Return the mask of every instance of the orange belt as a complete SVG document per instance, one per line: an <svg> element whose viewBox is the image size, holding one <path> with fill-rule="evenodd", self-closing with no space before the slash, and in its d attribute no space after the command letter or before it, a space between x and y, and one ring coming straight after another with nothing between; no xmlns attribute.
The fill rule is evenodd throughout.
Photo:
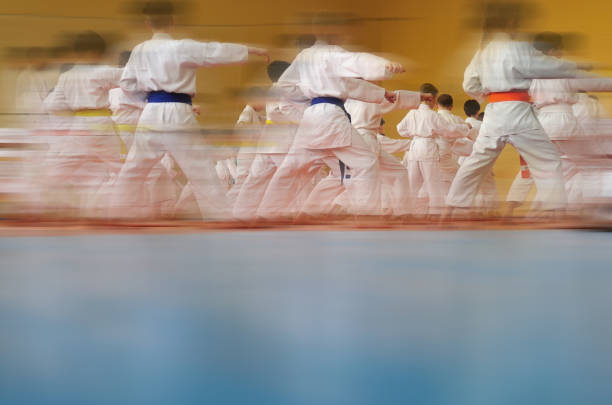
<svg viewBox="0 0 612 405"><path fill-rule="evenodd" d="M493 92L489 94L489 101L490 103L510 101L531 102L531 98L526 90L518 90L520 91L497 92Z"/></svg>
<svg viewBox="0 0 612 405"><path fill-rule="evenodd" d="M519 155L520 159L520 165L521 177L525 179L526 179L531 177L529 168L526 162L523 157Z"/></svg>

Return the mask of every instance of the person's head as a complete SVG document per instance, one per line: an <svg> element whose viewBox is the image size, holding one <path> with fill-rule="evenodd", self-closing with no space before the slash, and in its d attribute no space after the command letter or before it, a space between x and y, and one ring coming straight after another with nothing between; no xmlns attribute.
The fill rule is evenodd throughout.
<svg viewBox="0 0 612 405"><path fill-rule="evenodd" d="M129 60L129 59L131 55L131 51L127 50L123 51L119 54L118 62L118 66L121 67L125 67L125 66Z"/></svg>
<svg viewBox="0 0 612 405"><path fill-rule="evenodd" d="M547 55L552 56L560 57L562 53L563 47L563 39L561 35L557 33L553 32L543 32L536 35L534 39L533 44L534 48Z"/></svg>
<svg viewBox="0 0 612 405"><path fill-rule="evenodd" d="M276 83L284 72L291 64L285 61L276 60L270 63L267 67L267 73L270 80L274 83Z"/></svg>
<svg viewBox="0 0 612 405"><path fill-rule="evenodd" d="M442 94L438 97L437 102L439 107L450 111L453 107L453 99L451 95L447 94Z"/></svg>
<svg viewBox="0 0 612 405"><path fill-rule="evenodd" d="M479 113L477 118L479 121L483 121L484 119L485 114L484 111Z"/></svg>
<svg viewBox="0 0 612 405"><path fill-rule="evenodd" d="M421 85L419 89L420 93L428 93L432 95L433 96L433 100L429 101L424 101L422 102L428 105L432 108L434 108L436 104L436 99L438 95L439 91L438 90L433 84L429 83L425 83Z"/></svg>
<svg viewBox="0 0 612 405"><path fill-rule="evenodd" d="M106 41L97 33L93 31L84 31L77 34L74 39L73 48L74 52L78 59L83 60L97 60L102 58L106 51Z"/></svg>
<svg viewBox="0 0 612 405"><path fill-rule="evenodd" d="M483 29L482 27L483 35L481 47L486 45L494 33L502 32L514 36L518 31L522 21L526 13L526 6L522 1L516 0L491 0L484 4Z"/></svg>
<svg viewBox="0 0 612 405"><path fill-rule="evenodd" d="M312 34L301 34L296 37L295 42L295 46L300 50L302 50L311 47L316 41L316 37Z"/></svg>
<svg viewBox="0 0 612 405"><path fill-rule="evenodd" d="M467 117L476 117L480 111L480 105L477 100L472 99L468 100L464 103L464 111Z"/></svg>
<svg viewBox="0 0 612 405"><path fill-rule="evenodd" d="M145 3L143 10L145 17L146 24L154 31L167 31L172 27L173 23L174 6L170 1L158 0L152 0Z"/></svg>
<svg viewBox="0 0 612 405"><path fill-rule="evenodd" d="M26 49L25 53L29 62L33 68L38 69L44 67L48 59L48 53L47 49L40 47L31 47Z"/></svg>
<svg viewBox="0 0 612 405"><path fill-rule="evenodd" d="M330 44L341 44L345 42L348 34L348 29L353 20L348 14L342 13L336 13L323 11L315 14L312 19L312 34L318 39Z"/></svg>

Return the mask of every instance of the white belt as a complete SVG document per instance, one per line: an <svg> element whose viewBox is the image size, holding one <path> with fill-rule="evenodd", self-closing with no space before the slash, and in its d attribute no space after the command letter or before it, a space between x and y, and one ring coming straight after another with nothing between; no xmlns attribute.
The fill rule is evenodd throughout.
<svg viewBox="0 0 612 405"><path fill-rule="evenodd" d="M420 141L424 143L433 143L437 144L434 138L435 137L428 137L414 136L413 138L413 142L418 141Z"/></svg>
<svg viewBox="0 0 612 405"><path fill-rule="evenodd" d="M573 112L572 105L565 103L561 104L552 104L543 106L538 108L538 112L541 113L568 113L573 114Z"/></svg>

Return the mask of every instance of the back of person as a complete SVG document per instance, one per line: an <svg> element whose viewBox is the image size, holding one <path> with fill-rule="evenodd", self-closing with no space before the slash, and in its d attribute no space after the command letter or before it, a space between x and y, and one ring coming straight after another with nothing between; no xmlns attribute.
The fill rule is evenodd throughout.
<svg viewBox="0 0 612 405"><path fill-rule="evenodd" d="M436 132L440 118L438 113L425 104L421 104L418 109L409 111L406 116L398 126L398 130L402 136L414 136L413 141L407 155L407 160L419 160L417 161L430 160L439 161L439 148L435 138L437 134ZM400 124L405 129L400 131Z"/></svg>
<svg viewBox="0 0 612 405"><path fill-rule="evenodd" d="M492 93L518 91L526 91L531 87L532 79L539 78L554 77L559 71L572 72L576 69L576 64L559 59L546 56L534 49L531 44L512 40L508 34L496 33L488 44L477 53L467 70L464 84L464 88L468 94L478 97ZM483 124L489 131L493 131L502 136L540 128L530 103L518 101L504 101L506 102L489 103L486 108L485 120ZM478 81L470 82L471 72L478 76Z"/></svg>

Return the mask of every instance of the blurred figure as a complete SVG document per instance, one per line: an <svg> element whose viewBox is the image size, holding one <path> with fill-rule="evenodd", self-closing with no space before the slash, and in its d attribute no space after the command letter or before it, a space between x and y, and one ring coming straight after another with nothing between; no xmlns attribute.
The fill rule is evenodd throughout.
<svg viewBox="0 0 612 405"><path fill-rule="evenodd" d="M271 179L284 160L293 142L295 132L306 107L305 103L298 103L283 99L282 92L279 92L277 82L291 64L284 61L275 61L268 65L268 75L273 84L269 96L270 100L266 105L266 125L263 127L256 154L248 175L240 191L233 210L234 218L243 220L254 219L258 208ZM311 190L306 187L299 192L304 193Z"/></svg>
<svg viewBox="0 0 612 405"><path fill-rule="evenodd" d="M219 168L219 161L217 164L218 172L226 168L232 178L231 186L228 192L229 203L233 206L248 175L257 151L255 144L258 140L262 129L266 121L266 110L265 103L260 99L261 94L248 96L248 103L242 111L234 127L240 135L241 141L249 144L245 146L241 146L233 157L220 161L224 168ZM260 89L256 88L251 93L255 92L260 93Z"/></svg>
<svg viewBox="0 0 612 405"><path fill-rule="evenodd" d="M422 187L428 199L428 208L425 212L429 215L439 215L444 205L445 188L442 182L440 164L440 152L438 138L444 137L450 140L467 136L471 128L461 120L447 120L435 111L438 89L430 83L424 83L420 88L421 93L429 93L434 97L423 101L417 110L410 111L397 126L399 135L405 137L414 137L407 157L410 182L411 197L416 200Z"/></svg>
<svg viewBox="0 0 612 405"><path fill-rule="evenodd" d="M460 168L452 184L447 199L448 208L447 216L451 216L455 207L470 208L484 175L489 173L506 143L511 143L527 161L538 187L537 199L544 210L561 209L567 204L559 153L546 135L536 116L527 93L533 79L553 77L575 77L579 66L575 63L544 55L528 43L516 41L514 37L521 20L523 9L520 3L508 2L491 2L486 5L482 44L465 71L463 88L471 96L477 98L489 97L484 121L472 152Z"/></svg>
<svg viewBox="0 0 612 405"><path fill-rule="evenodd" d="M438 146L438 151L440 158L440 181L442 188L443 197L445 198L447 194L453 179L459 167L458 160L459 156L456 155L453 148L456 142L463 138L451 138L450 137L436 137L435 140ZM454 100L450 94L442 94L438 97L437 104L438 108L437 112L443 120L451 124L465 124L466 122L460 117L452 113L454 106ZM471 133L470 131L467 135Z"/></svg>
<svg viewBox="0 0 612 405"><path fill-rule="evenodd" d="M53 137L49 147L48 164L48 191L52 195L51 210L63 216L91 216L99 214L98 210L107 203L105 196L96 195L103 185L115 177L120 168L121 143L114 131L109 104L108 94L111 88L118 87L121 69L111 66L99 64L106 53L106 43L100 35L92 31L86 31L77 35L74 44L76 63L71 68L60 75L57 85L44 101L44 107L46 111L62 118L65 134L60 133Z"/></svg>
<svg viewBox="0 0 612 405"><path fill-rule="evenodd" d="M473 150L473 145L479 134L484 114L480 112L480 104L477 100L471 99L464 102L464 111L467 117L464 121L471 125L472 129L467 138L457 140L453 146L453 152L459 155L458 162L460 167ZM493 169L493 168L483 177L473 204L476 211L484 216L496 215L499 201L499 197Z"/></svg>
<svg viewBox="0 0 612 405"><path fill-rule="evenodd" d="M418 108L421 101L430 100L434 95L404 90L396 90L395 102L384 101L380 104L366 103L356 100L348 100L345 104L347 110L351 116L353 125L378 156L378 169L380 173L380 179L379 192L381 196L381 207L383 214L400 216L410 214L413 207L410 192L408 173L400 160L389 153L408 150L411 141L401 140L392 140L380 135L382 116L387 113L397 110L407 110Z"/></svg>
<svg viewBox="0 0 612 405"><path fill-rule="evenodd" d="M568 208L578 209L583 203L582 193L583 181L580 171L580 142L576 143L582 135L583 129L574 112L573 106L578 102L578 91L612 91L612 79L593 77L584 77L571 79L537 79L532 81L529 92L537 111L538 119L549 138L559 150L568 201ZM506 216L511 216L514 209L524 202L530 190L534 185L534 181L524 167L517 175L511 187L507 197ZM545 55L557 58L562 57L563 45L562 36L557 33L545 32L537 35L534 41L534 47ZM525 163L521 162L521 166L529 166Z"/></svg>
<svg viewBox="0 0 612 405"><path fill-rule="evenodd" d="M153 31L153 38L138 45L134 49L121 78L121 88L128 92L141 92L147 94L147 103L138 122L134 143L116 182L111 203L110 216L116 218L140 218L153 216L147 198L146 181L151 171L166 153L170 155L188 179L203 217L208 218L228 218L230 214L228 201L219 181L212 158L193 132L198 126L192 107L191 99L195 93L196 68L221 64L244 63L250 54L267 56L267 51L238 44L207 43L190 40L175 40L169 35L173 25L173 5L164 1L149 1L144 8L146 23Z"/></svg>
<svg viewBox="0 0 612 405"><path fill-rule="evenodd" d="M377 156L351 125L350 117L344 108L344 102L351 98L373 103L380 103L386 98L391 102L395 102L395 94L365 80L381 80L403 71L403 66L370 54L349 52L337 45L341 42L347 22L342 15L321 13L312 22L317 41L313 46L300 52L289 68L284 73L278 83L279 88L283 90L288 98L300 102L310 100L310 105L305 111L297 131L293 145L272 179L258 210L258 215L265 218L289 217L296 213L291 211L303 188L316 174L323 165L340 167L340 180L344 179L344 169L348 166L352 171L352 179L346 184L351 212L357 214L378 214L379 196L376 191L379 178L376 166Z"/></svg>
<svg viewBox="0 0 612 405"><path fill-rule="evenodd" d="M59 76L59 69L54 69L50 59L50 54L51 50L38 47L27 48L26 54L28 65L18 76L15 83L16 89L15 102L16 112L21 115L21 121L28 127L43 125L47 122L43 104L45 99L55 86Z"/></svg>
<svg viewBox="0 0 612 405"><path fill-rule="evenodd" d="M154 216L171 217L175 212L175 205L183 187L177 180L179 173L174 168L174 161L166 153L158 164L152 169L146 181L150 206L154 208ZM132 145L137 123L146 104L145 95L141 93L129 93L119 87L109 90L109 107L112 113L111 117L115 125L115 129L122 141L121 149L121 155L123 162ZM130 57L131 51L124 51L120 53L118 64L120 68L124 68Z"/></svg>

